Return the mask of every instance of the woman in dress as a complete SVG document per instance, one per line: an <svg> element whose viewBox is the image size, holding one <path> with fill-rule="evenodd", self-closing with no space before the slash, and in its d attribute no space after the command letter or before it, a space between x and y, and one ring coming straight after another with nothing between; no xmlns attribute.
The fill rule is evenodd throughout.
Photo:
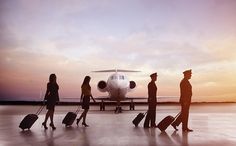
<svg viewBox="0 0 236 146"><path fill-rule="evenodd" d="M59 101L59 95L58 93L59 87L56 81L56 76L55 74L51 74L49 77L49 82L47 84L47 88L44 100L46 100L47 113L46 112L44 123L43 121L42 126L46 129L44 130L48 129L47 125L47 121L50 116L50 122L51 120L50 127L54 130L57 128L54 125L53 119L54 113L54 111L56 103L57 102Z"/></svg>
<svg viewBox="0 0 236 146"><path fill-rule="evenodd" d="M84 79L83 83L81 87L81 99L80 99L82 102L82 109L84 109L84 110L80 117L78 118L76 123L78 127L78 125L79 123L82 118L83 118L83 120L82 125L86 127L90 126L86 124L86 117L89 109L90 97L91 97L94 102L96 102L93 97L91 93L91 87L89 83L91 78L88 76L87 75Z"/></svg>

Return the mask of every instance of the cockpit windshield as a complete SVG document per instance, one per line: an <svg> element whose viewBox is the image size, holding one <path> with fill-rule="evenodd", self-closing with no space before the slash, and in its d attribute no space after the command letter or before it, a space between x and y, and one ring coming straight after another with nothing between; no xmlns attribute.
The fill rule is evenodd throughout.
<svg viewBox="0 0 236 146"><path fill-rule="evenodd" d="M117 76L113 75L115 76L111 76L111 78L112 80L117 79Z"/></svg>
<svg viewBox="0 0 236 146"><path fill-rule="evenodd" d="M117 76L115 75L114 75L110 77L112 78L110 79L114 80L119 79L120 80L124 80L126 78L122 75Z"/></svg>
<svg viewBox="0 0 236 146"><path fill-rule="evenodd" d="M119 78L120 80L124 80L124 76L122 75L120 75Z"/></svg>

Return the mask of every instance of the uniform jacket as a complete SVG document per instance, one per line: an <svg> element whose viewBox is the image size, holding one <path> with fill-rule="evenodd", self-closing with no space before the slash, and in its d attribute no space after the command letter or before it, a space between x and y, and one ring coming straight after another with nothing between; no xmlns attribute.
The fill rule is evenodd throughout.
<svg viewBox="0 0 236 146"><path fill-rule="evenodd" d="M184 104L189 104L191 103L192 91L192 87L189 81L187 81L189 80L184 78L181 82L180 85L180 102L181 104L186 103Z"/></svg>
<svg viewBox="0 0 236 146"><path fill-rule="evenodd" d="M148 101L149 105L151 105L156 106L157 98L156 99L157 88L155 82L150 82L148 85Z"/></svg>

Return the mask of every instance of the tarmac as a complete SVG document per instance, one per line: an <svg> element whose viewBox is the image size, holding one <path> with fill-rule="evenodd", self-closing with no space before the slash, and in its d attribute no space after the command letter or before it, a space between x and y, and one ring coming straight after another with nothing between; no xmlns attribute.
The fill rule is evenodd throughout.
<svg viewBox="0 0 236 146"><path fill-rule="evenodd" d="M195 131L191 132L182 132L180 125L178 131L176 131L170 126L165 132L161 132L158 128L143 128L144 119L137 128L131 123L138 113L146 111L147 107L145 106L136 106L136 111L128 111L129 107L123 107L123 112L119 114L115 114L113 110L115 107L108 107L106 111L99 111L99 106L92 106L87 116L87 123L90 127L82 127L81 123L77 127L75 123L70 127L66 128L62 123L62 120L68 111L76 111L76 106L57 106L54 119L54 122L57 129L53 131L52 129L44 130L41 124L43 122L46 110L45 109L40 113L39 118L31 128L32 129L23 131L18 127L20 122L27 114L36 112L39 107L38 105L30 106L15 106L4 105L0 106L0 146L69 146L134 146L132 145L139 146L232 146L236 145L236 104L205 104L201 105L193 105L190 110L189 127ZM180 107L176 105L159 105L157 108L157 114L156 123L160 122L165 116L170 115L175 116L179 111Z"/></svg>

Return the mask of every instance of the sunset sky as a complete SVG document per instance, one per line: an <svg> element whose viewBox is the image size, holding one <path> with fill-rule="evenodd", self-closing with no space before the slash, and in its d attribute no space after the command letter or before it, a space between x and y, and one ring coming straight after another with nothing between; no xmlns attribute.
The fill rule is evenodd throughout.
<svg viewBox="0 0 236 146"><path fill-rule="evenodd" d="M127 73L130 80L135 80L138 87L127 96L132 97L147 97L147 85L150 80L149 75L154 72L158 72L158 96L168 97L173 95L178 100L179 92L179 83L183 76L182 72L187 69L192 69L193 75L190 81L193 87L193 101L236 101L236 0L116 0L4 0L0 0L0 99L19 100L39 99L40 93L44 94L49 75L54 72L58 78L60 98L79 98L81 84L85 75L91 75L92 92L95 97L107 95L98 91L96 86L99 80L106 80L111 73L94 73L90 71L108 69L120 69L139 70L141 73Z"/></svg>

